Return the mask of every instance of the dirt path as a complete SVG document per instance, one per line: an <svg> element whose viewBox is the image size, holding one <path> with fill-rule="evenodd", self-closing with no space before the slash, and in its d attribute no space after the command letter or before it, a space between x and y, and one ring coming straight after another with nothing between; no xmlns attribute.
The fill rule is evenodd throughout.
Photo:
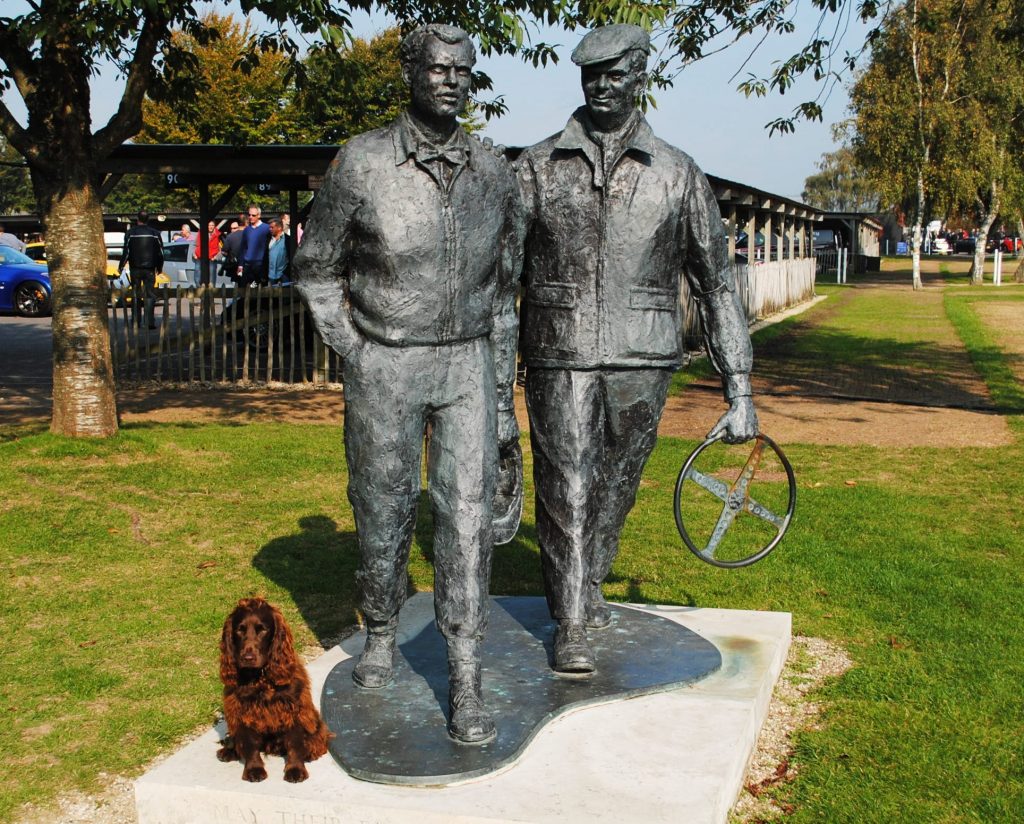
<svg viewBox="0 0 1024 824"><path fill-rule="evenodd" d="M883 280L838 293L808 319L796 322L790 330L757 348L754 386L762 429L781 443L892 446L940 445L951 446L1000 446L1012 441L1004 418L994 413L988 391L942 310L942 289L930 288L918 294L922 325L934 339L933 357L927 369L909 362L884 362L869 356L844 361L839 369L808 356L801 344L809 328L827 326L862 289L885 290L907 289L905 285L887 283ZM284 421L341 424L344 402L339 389L184 387L129 388L118 393L122 422L169 422ZM726 408L717 379L697 383L678 397L669 398L659 431L662 435L702 438ZM44 423L49 419L50 395L44 388L0 388L0 424ZM977 305L983 319L997 329L1024 380L1024 306L987 301ZM522 428L529 426L521 391L517 393L517 414Z"/></svg>
<svg viewBox="0 0 1024 824"><path fill-rule="evenodd" d="M1024 302L977 301L972 305L981 321L996 335L1014 373L1019 380L1024 382Z"/></svg>

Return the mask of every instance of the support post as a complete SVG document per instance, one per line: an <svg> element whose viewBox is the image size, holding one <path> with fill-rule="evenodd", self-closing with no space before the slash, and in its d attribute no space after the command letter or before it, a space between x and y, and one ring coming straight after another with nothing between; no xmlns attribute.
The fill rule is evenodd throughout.
<svg viewBox="0 0 1024 824"><path fill-rule="evenodd" d="M728 259L731 265L735 258L736 251L737 217L737 212L736 205L731 203L728 209L727 222L727 241Z"/></svg>
<svg viewBox="0 0 1024 824"><path fill-rule="evenodd" d="M200 276L199 285L208 286L211 282L208 225L212 217L210 213L210 201L209 182L204 180L199 189L199 248Z"/></svg>

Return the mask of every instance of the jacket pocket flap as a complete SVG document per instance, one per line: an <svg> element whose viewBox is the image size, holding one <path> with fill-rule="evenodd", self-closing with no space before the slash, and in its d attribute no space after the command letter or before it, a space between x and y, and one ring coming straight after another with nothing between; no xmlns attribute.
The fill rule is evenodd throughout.
<svg viewBox="0 0 1024 824"><path fill-rule="evenodd" d="M647 309L671 311L676 309L678 299L675 290L649 287L633 287L630 291L630 309Z"/></svg>
<svg viewBox="0 0 1024 824"><path fill-rule="evenodd" d="M573 284L543 284L530 287L528 295L530 305L560 308L575 308L577 301L577 286Z"/></svg>

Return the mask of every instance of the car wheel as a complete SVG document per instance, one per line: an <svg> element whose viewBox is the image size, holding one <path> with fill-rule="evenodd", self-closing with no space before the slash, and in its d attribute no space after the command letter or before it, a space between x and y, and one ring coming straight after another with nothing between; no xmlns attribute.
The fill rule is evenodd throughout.
<svg viewBox="0 0 1024 824"><path fill-rule="evenodd" d="M26 281L17 286L14 292L14 298L13 302L15 311L23 317L36 317L50 314L50 298L44 286L38 282Z"/></svg>

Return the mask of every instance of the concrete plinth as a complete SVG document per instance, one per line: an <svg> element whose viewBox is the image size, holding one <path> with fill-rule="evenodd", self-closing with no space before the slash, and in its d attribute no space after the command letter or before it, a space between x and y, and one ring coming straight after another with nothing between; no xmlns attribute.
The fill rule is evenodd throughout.
<svg viewBox="0 0 1024 824"><path fill-rule="evenodd" d="M327 755L309 765L310 780L296 786L283 781L283 759L267 757L268 780L256 785L241 781L241 764L223 764L214 757L221 731L212 730L151 770L135 783L139 824L339 824L353 822L437 824L452 822L724 822L739 792L742 778L789 646L791 621L789 614L650 606L634 607L674 621L713 643L723 657L720 669L700 681L673 690L584 706L556 718L541 729L519 756L500 771L443 788L387 786L354 779ZM333 668L359 651L358 643L332 649L308 666L316 696Z"/></svg>

